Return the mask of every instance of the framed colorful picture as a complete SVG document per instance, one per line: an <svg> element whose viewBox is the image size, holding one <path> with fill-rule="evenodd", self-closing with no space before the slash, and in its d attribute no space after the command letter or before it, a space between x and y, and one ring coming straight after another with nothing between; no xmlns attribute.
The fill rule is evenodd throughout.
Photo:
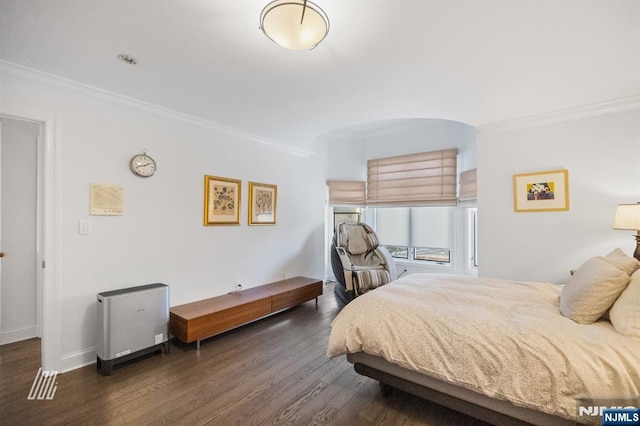
<svg viewBox="0 0 640 426"><path fill-rule="evenodd" d="M204 225L236 225L240 224L241 186L241 180L205 175Z"/></svg>
<svg viewBox="0 0 640 426"><path fill-rule="evenodd" d="M253 182L249 182L249 206L248 221L249 225L276 225L277 196L277 186L275 185Z"/></svg>
<svg viewBox="0 0 640 426"><path fill-rule="evenodd" d="M514 211L519 212L554 211L558 211L569 210L569 197L568 174L568 170L551 171L521 174L517 174L513 176L514 191Z"/></svg>

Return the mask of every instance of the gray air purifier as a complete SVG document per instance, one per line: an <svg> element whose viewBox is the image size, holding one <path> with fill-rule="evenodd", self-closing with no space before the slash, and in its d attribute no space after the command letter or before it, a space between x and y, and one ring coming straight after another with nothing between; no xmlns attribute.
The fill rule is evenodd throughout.
<svg viewBox="0 0 640 426"><path fill-rule="evenodd" d="M97 369L104 375L110 375L114 364L119 363L159 350L168 353L169 349L168 325L169 319L169 286L157 283L99 293L97 297L98 340L97 347Z"/></svg>

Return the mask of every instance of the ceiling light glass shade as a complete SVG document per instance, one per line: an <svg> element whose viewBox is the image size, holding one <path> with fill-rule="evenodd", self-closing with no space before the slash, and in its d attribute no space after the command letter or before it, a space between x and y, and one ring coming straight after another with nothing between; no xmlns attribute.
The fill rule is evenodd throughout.
<svg viewBox="0 0 640 426"><path fill-rule="evenodd" d="M298 0L277 0L267 4L260 15L260 28L266 36L279 45L288 49L295 50L311 49L318 45L326 36L329 30L329 19L322 9L310 1Z"/></svg>
<svg viewBox="0 0 640 426"><path fill-rule="evenodd" d="M622 204L617 206L616 214L614 220L613 229L636 230L640 231L640 204Z"/></svg>

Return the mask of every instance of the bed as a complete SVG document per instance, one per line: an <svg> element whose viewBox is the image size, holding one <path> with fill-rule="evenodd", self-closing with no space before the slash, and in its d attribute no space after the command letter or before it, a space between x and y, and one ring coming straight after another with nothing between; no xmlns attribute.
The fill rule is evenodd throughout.
<svg viewBox="0 0 640 426"><path fill-rule="evenodd" d="M599 418L578 410L578 406L614 401L637 404L640 393L640 339L619 334L609 320L601 319L589 324L580 324L562 314L560 306L561 285L435 274L413 274L402 278L359 297L345 307L333 321L327 354L331 357L345 355L359 373L378 379L384 392L397 387L494 424L513 424L568 425L597 422Z"/></svg>

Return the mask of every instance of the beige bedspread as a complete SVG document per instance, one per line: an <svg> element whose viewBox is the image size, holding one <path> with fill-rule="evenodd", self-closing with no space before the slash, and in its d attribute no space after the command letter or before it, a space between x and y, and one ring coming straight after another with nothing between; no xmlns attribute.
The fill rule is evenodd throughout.
<svg viewBox="0 0 640 426"><path fill-rule="evenodd" d="M363 295L346 306L333 321L327 354L332 357L347 353L365 352L401 366L497 399L571 419L576 419L576 398L636 398L640 393L640 341L618 334L607 320L584 326L560 315L558 297L562 287L554 284L509 281L434 274L413 274Z"/></svg>

